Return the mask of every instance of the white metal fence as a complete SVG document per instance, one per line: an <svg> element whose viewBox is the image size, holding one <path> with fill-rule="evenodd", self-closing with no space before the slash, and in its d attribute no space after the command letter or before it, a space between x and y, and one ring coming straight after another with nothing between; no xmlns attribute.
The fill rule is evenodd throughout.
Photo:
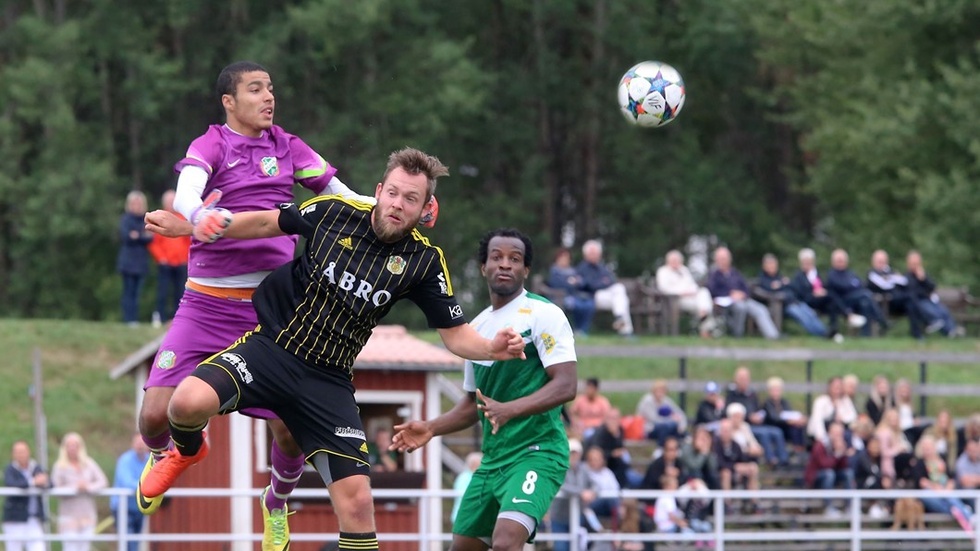
<svg viewBox="0 0 980 551"><path fill-rule="evenodd" d="M591 533L586 536L586 543L601 541L682 542L711 541L717 551L724 551L726 543L743 542L800 542L804 541L849 542L851 551L859 551L865 541L971 541L974 551L980 551L980 540L960 529L951 530L897 531L880 528L881 520L869 520L862 513L864 501L892 500L904 497L954 497L962 499L976 511L980 511L980 490L937 491L917 490L866 490L860 491L796 489L798 490L714 491L689 497L713 501L713 532L706 534L619 533ZM773 501L830 499L851 504L845 510L849 516L841 521L847 527L816 530L756 528L741 526L736 531L726 524L725 501L762 500ZM135 541L253 542L261 540L261 533L182 533L174 534L152 533L133 535L126 533L128 511L126 507L120 507L113 531L86 538L47 533L44 541L73 541L112 542L119 551L125 551L128 542ZM420 526L424 526L436 500L455 498L453 490L373 490L378 502L390 498L414 500L419 506ZM420 533L378 533L379 542L401 541L418 542L420 551L430 551L443 548L452 538L448 532ZM259 497L261 490L242 490L203 488L171 489L166 496L179 500L194 497ZM58 490L42 491L0 487L0 497L40 493L53 498L76 495L74 491ZM338 533L324 533L292 532L292 541L328 542L337 540ZM669 492L628 490L615 494L601 494L606 497L653 499ZM568 535L541 532L536 540L543 542L562 540L570 541L572 551L581 551L579 539ZM570 501L571 534L577 533L581 505L574 496ZM94 494L103 499L116 494L124 504L132 490L112 488ZM293 495L297 498L328 498L327 490L296 490ZM0 541L7 543L10 537L5 533Z"/></svg>

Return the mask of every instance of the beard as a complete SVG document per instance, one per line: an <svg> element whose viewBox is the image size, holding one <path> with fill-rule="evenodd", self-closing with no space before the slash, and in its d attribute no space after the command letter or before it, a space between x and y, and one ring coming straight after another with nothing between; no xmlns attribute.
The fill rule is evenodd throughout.
<svg viewBox="0 0 980 551"><path fill-rule="evenodd" d="M381 215L379 209L375 207L372 217L372 228L380 240L387 243L392 243L400 240L410 234L412 229L416 227L421 217L421 213L413 219L404 219L404 210L402 214L403 221L402 225L398 225Z"/></svg>
<svg viewBox="0 0 980 551"><path fill-rule="evenodd" d="M513 279L513 280L502 282L491 281L489 284L490 291L494 294L505 297L512 296L519 292L523 288L524 280Z"/></svg>

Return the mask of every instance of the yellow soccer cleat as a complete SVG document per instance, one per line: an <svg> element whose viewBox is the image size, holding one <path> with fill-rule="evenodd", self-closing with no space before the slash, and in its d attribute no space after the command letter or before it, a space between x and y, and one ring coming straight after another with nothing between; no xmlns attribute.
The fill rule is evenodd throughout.
<svg viewBox="0 0 980 551"><path fill-rule="evenodd" d="M142 488L143 482L155 463L154 457L151 453L148 459L141 474L140 479L136 493L136 497L138 508L143 515L150 515L156 512L163 502L164 496L160 495L152 498L148 498L143 495Z"/></svg>
<svg viewBox="0 0 980 551"><path fill-rule="evenodd" d="M284 505L283 509L275 509L271 511L266 506L265 499L267 492L271 491L271 486L267 486L260 496L260 501L264 524L263 537L261 547L262 551L288 551L290 542L289 534L288 517L291 514L288 509L288 505Z"/></svg>

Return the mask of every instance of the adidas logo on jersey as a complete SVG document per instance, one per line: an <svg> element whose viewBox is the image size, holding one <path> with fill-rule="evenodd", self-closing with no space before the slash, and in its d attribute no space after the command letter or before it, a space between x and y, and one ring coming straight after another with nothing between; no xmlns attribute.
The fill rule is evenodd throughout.
<svg viewBox="0 0 980 551"><path fill-rule="evenodd" d="M352 238L350 236L339 239L337 242L340 246L349 250L353 250Z"/></svg>

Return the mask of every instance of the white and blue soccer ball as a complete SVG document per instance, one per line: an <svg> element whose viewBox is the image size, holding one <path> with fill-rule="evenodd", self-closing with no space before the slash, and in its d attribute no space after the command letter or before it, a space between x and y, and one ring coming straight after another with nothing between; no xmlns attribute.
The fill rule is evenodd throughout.
<svg viewBox="0 0 980 551"><path fill-rule="evenodd" d="M618 91L618 99L621 111L629 123L643 127L657 127L665 125L674 120L682 109L685 101L686 93L684 83L678 71L668 64L657 61L645 61L635 65L624 74L620 81Z"/></svg>

